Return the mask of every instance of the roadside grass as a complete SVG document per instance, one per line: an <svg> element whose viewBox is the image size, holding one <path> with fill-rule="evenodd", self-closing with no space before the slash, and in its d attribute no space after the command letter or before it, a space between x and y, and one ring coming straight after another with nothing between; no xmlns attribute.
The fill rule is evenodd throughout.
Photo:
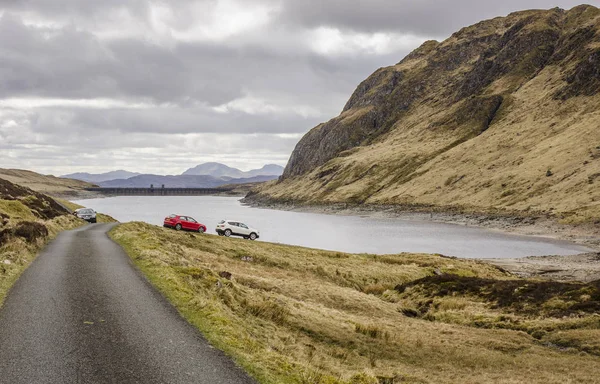
<svg viewBox="0 0 600 384"><path fill-rule="evenodd" d="M421 254L378 255L350 254L213 236L178 232L142 223L126 223L113 229L109 235L122 246L153 285L157 287L188 321L199 329L213 345L230 355L261 383L351 384L370 383L591 383L600 382L597 372L600 365L600 316L597 312L598 284L540 287L556 290L552 296L528 299L526 286L539 284L534 281L516 279L490 265L476 261ZM498 296L487 294L492 289Z"/></svg>

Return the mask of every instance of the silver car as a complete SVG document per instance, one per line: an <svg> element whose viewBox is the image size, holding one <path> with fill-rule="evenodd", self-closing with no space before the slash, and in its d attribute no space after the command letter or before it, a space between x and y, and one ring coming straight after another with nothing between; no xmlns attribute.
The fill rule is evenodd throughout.
<svg viewBox="0 0 600 384"><path fill-rule="evenodd" d="M85 220L91 223L95 223L97 222L96 213L93 209L89 208L81 208L74 211L73 214L77 217L81 219Z"/></svg>

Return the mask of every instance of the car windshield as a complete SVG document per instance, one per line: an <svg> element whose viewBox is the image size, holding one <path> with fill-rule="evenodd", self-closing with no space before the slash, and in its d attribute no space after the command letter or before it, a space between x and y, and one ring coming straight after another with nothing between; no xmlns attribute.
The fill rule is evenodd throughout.
<svg viewBox="0 0 600 384"><path fill-rule="evenodd" d="M79 213L88 214L94 213L93 212L93 210L91 209L81 209L83 210L79 211Z"/></svg>
<svg viewBox="0 0 600 384"><path fill-rule="evenodd" d="M168 216L170 217L168 218L174 218L178 215L172 214Z"/></svg>

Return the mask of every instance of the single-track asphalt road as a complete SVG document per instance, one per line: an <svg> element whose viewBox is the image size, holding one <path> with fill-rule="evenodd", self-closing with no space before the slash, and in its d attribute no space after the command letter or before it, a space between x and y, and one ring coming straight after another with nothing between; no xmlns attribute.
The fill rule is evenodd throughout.
<svg viewBox="0 0 600 384"><path fill-rule="evenodd" d="M0 311L0 383L20 384L63 383L233 383L237 384L254 383L252 379L221 352L211 347L195 328L188 324L164 298L146 280L131 263L124 251L106 235L112 224L95 224L62 233L44 250L14 285Z"/></svg>

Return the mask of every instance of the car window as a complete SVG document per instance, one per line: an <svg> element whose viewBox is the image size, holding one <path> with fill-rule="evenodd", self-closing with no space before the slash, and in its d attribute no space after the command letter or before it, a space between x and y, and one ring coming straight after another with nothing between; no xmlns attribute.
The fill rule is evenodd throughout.
<svg viewBox="0 0 600 384"><path fill-rule="evenodd" d="M187 221L192 223L196 223L198 222L194 219L190 217L189 218L188 216Z"/></svg>
<svg viewBox="0 0 600 384"><path fill-rule="evenodd" d="M224 224L225 222L226 221L223 220L219 221L218 225L219 224Z"/></svg>
<svg viewBox="0 0 600 384"><path fill-rule="evenodd" d="M238 225L234 222L228 222L229 225L235 226Z"/></svg>
<svg viewBox="0 0 600 384"><path fill-rule="evenodd" d="M168 216L170 217L168 218L174 218L178 216L174 214L172 214Z"/></svg>
<svg viewBox="0 0 600 384"><path fill-rule="evenodd" d="M180 216L180 219L183 221L188 221L188 218L185 216Z"/></svg>
<svg viewBox="0 0 600 384"><path fill-rule="evenodd" d="M239 225L240 227L248 229L248 228L245 224L241 223Z"/></svg>

